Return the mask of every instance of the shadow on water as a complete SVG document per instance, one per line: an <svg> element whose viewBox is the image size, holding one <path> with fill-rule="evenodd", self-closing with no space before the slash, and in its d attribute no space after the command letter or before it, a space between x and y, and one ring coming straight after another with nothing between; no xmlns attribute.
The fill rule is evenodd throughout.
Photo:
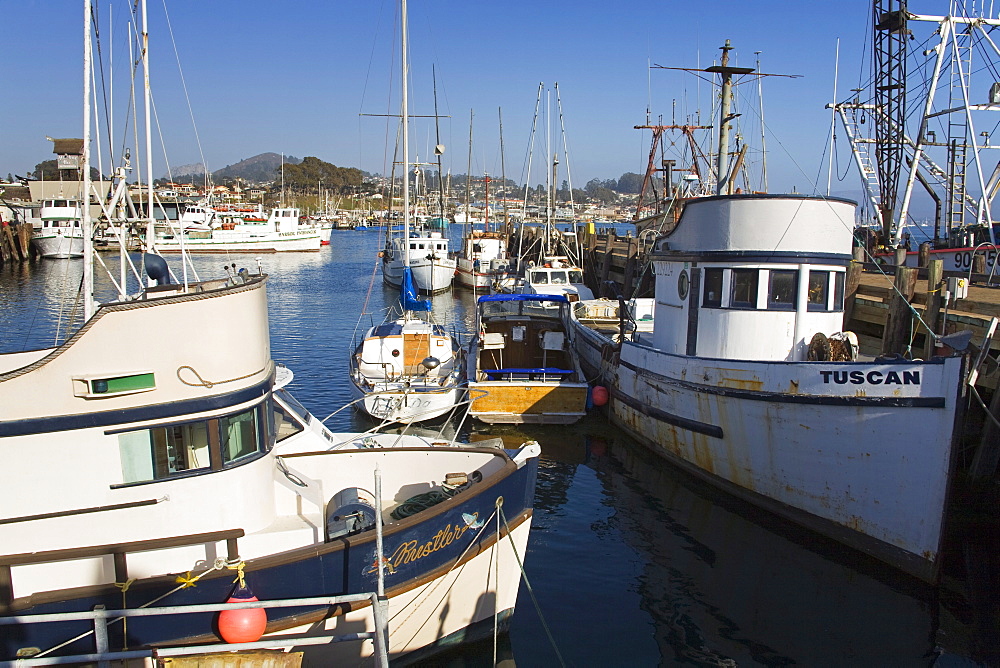
<svg viewBox="0 0 1000 668"><path fill-rule="evenodd" d="M601 416L592 415L579 425L564 427L473 428L470 439L499 435L512 444L534 437L543 447L527 573L564 661L569 665L833 665L997 665L996 555L995 542L951 546L965 557L960 573L947 573L940 588L927 586L843 547L717 491L671 467L609 426ZM513 651L519 666L559 665L530 598L523 588L511 629ZM468 651L469 665L485 665L492 653L492 642ZM963 572L972 569L981 574L978 587Z"/></svg>

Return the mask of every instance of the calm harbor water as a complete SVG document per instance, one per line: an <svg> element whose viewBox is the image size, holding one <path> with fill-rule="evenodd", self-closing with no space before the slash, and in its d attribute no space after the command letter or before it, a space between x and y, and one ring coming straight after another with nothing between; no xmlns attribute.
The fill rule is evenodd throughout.
<svg viewBox="0 0 1000 668"><path fill-rule="evenodd" d="M708 666L943 666L1000 665L996 550L994 543L954 539L949 545L945 577L940 588L926 587L860 558L849 551L720 494L670 468L612 428L600 412L571 427L489 427L465 423L459 432L462 439L499 436L512 443L535 438L543 448L526 570L538 608L524 585L510 632L498 656L508 666L634 666L679 665ZM273 357L296 373L290 390L321 419L348 403L347 359L357 324L379 321L396 294L383 286L377 268L378 232L336 231L331 246L318 253L261 256L262 267L268 275ZM0 269L0 351L50 346L69 332L82 271L80 261L48 261ZM475 303L472 294L459 290L432 298L436 319L469 332ZM492 662L492 641L439 656L429 665L484 666ZM202 278L221 276L226 263L256 271L257 261L251 256L207 256L194 259ZM199 331L124 333L149 337L151 345L198 346ZM348 410L333 415L327 422L334 429L368 428L368 421ZM98 282L98 292L109 298L114 292L107 279Z"/></svg>

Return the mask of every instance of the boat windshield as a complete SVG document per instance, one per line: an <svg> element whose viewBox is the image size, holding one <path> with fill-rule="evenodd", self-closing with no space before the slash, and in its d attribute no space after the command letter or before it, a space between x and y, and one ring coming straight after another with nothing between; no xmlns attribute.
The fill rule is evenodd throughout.
<svg viewBox="0 0 1000 668"><path fill-rule="evenodd" d="M274 392L275 399L273 412L275 441L279 442L285 438L303 430L304 426L309 423L311 415L290 393L283 389L279 389Z"/></svg>

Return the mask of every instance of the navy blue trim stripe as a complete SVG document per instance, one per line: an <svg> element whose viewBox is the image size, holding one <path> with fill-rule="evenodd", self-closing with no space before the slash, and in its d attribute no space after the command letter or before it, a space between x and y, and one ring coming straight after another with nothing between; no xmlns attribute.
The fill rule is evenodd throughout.
<svg viewBox="0 0 1000 668"><path fill-rule="evenodd" d="M671 250L670 247L657 250L650 254L650 259L654 261L693 262L743 262L766 263L807 264L842 266L847 266L853 258L849 255L832 253L804 253L793 251L772 251L752 250L730 251L699 251Z"/></svg>
<svg viewBox="0 0 1000 668"><path fill-rule="evenodd" d="M791 394L763 391L752 391L706 385L684 381L643 369L625 361L620 361L620 365L631 370L641 376L652 378L657 381L681 387L693 392L766 402L840 406L871 406L913 408L943 408L947 405L944 397L907 397L843 396Z"/></svg>
<svg viewBox="0 0 1000 668"><path fill-rule="evenodd" d="M628 406L652 418L690 431L703 434L717 438L723 438L723 431L720 427L669 413L653 406L645 404L622 393L616 387L611 387L610 393L615 400Z"/></svg>
<svg viewBox="0 0 1000 668"><path fill-rule="evenodd" d="M174 418L197 413L224 409L264 397L270 392L272 379L270 377L255 385L230 393L194 399L139 407L72 415L45 417L0 422L0 437L20 436L90 428L118 426L139 422Z"/></svg>

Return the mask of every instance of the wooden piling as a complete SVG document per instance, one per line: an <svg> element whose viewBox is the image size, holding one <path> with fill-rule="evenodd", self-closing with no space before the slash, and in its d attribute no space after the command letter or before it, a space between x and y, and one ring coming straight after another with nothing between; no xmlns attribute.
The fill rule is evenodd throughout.
<svg viewBox="0 0 1000 668"><path fill-rule="evenodd" d="M929 262L927 269L928 274L927 283L927 295L923 320L926 326L930 330L925 336L924 359L931 359L935 353L935 339L934 334L938 332L938 322L943 302L943 261L938 258Z"/></svg>
<svg viewBox="0 0 1000 668"><path fill-rule="evenodd" d="M931 243L927 242L919 244L918 251L918 266L923 267L929 266Z"/></svg>
<svg viewBox="0 0 1000 668"><path fill-rule="evenodd" d="M893 354L905 352L911 341L912 315L910 304L915 291L918 269L901 266L897 266L894 283L895 288L891 296L883 338L881 350L882 354Z"/></svg>

